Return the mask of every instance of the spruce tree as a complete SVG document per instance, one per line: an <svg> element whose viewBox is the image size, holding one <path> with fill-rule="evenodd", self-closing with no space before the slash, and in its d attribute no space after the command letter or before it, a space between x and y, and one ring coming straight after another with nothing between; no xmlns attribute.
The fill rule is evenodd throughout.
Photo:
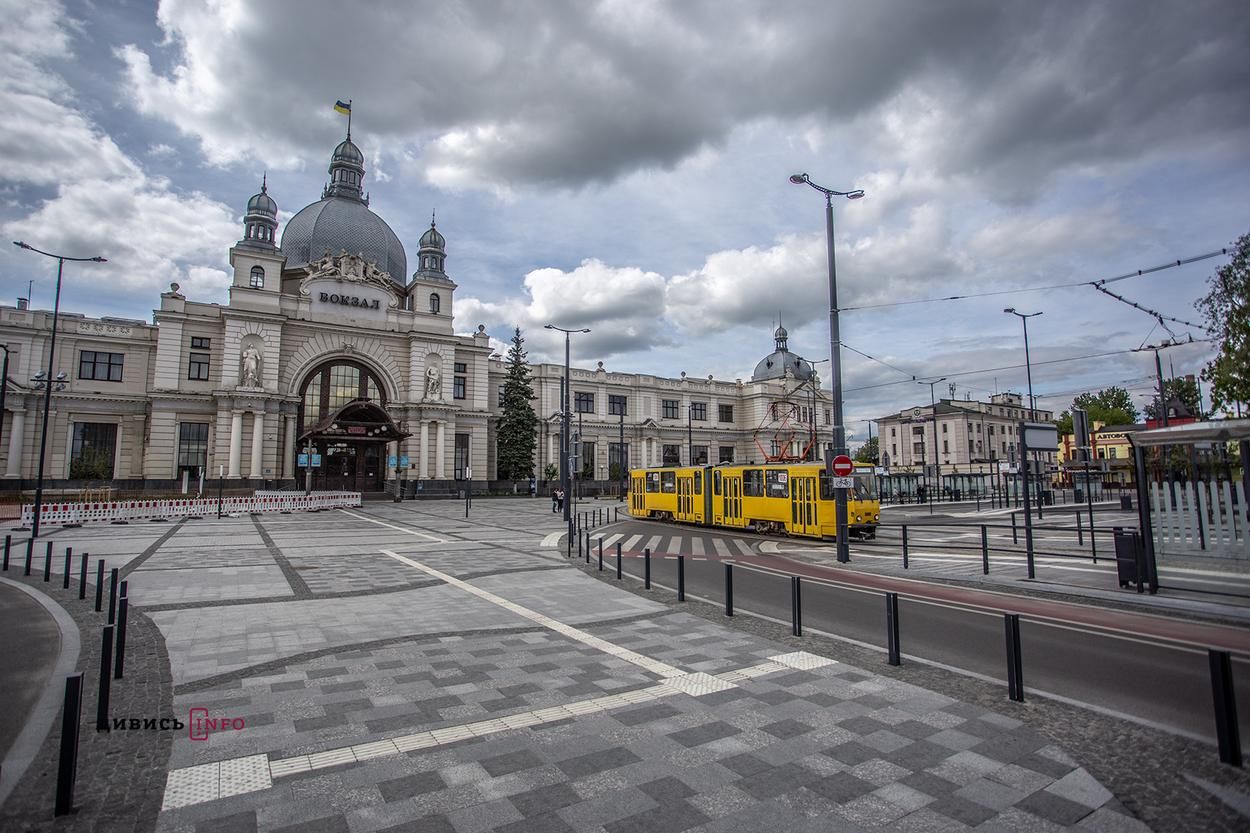
<svg viewBox="0 0 1250 833"><path fill-rule="evenodd" d="M500 400L500 415L497 426L497 465L499 479L526 480L534 474L534 460L538 420L532 404L534 393L520 329L516 327L507 358L507 371Z"/></svg>

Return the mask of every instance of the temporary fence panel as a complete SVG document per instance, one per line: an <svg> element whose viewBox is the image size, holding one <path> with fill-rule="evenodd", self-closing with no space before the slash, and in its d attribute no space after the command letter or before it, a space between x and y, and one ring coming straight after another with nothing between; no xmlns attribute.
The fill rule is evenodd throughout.
<svg viewBox="0 0 1250 833"><path fill-rule="evenodd" d="M237 497L164 500L140 500L91 503L62 503L41 505L40 524L77 524L102 521L109 522L156 520L207 516L220 511L224 514L308 511L361 506L361 494L357 492L320 492L308 494L268 492L251 496ZM21 519L22 526L30 526L34 518L34 505L23 505Z"/></svg>
<svg viewBox="0 0 1250 833"><path fill-rule="evenodd" d="M1239 482L1212 481L1153 483L1149 486L1151 520L1159 553L1163 555L1202 555L1237 558L1250 558L1250 537L1247 533L1246 496L1243 484Z"/></svg>

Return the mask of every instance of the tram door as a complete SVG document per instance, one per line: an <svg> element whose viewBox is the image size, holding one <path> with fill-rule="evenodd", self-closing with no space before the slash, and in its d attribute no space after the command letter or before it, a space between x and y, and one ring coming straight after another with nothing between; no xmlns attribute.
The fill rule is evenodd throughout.
<svg viewBox="0 0 1250 833"><path fill-rule="evenodd" d="M693 499L693 478L688 475L679 474L677 476L677 503L676 520L681 521L691 520Z"/></svg>
<svg viewBox="0 0 1250 833"><path fill-rule="evenodd" d="M796 474L792 473L789 479L792 517L792 534L818 535L819 531L817 478L813 476Z"/></svg>
<svg viewBox="0 0 1250 833"><path fill-rule="evenodd" d="M741 471L734 473L726 472L723 481L724 496L717 502L723 509L723 525L734 527L743 527L742 495L743 483Z"/></svg>

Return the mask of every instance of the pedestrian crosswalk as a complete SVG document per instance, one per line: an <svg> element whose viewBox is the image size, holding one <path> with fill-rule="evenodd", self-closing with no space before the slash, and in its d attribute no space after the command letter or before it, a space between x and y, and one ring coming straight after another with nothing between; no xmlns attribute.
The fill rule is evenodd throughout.
<svg viewBox="0 0 1250 833"><path fill-rule="evenodd" d="M623 553L639 554L648 549L656 556L683 555L698 558L713 558L724 559L756 554L750 542L737 538L726 538L707 536L676 535L672 536L619 533L600 535L591 532L591 543L597 547L600 540L606 553L620 543ZM560 537L547 536L542 543L543 548L555 548L562 545Z"/></svg>

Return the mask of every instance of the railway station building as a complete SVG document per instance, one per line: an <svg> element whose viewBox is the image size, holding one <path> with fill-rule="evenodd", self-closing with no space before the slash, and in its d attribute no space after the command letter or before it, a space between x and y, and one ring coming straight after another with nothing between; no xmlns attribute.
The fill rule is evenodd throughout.
<svg viewBox="0 0 1250 833"><path fill-rule="evenodd" d="M482 325L459 326L454 318L456 285L448 269L448 241L433 221L417 242L415 264L389 225L368 207L363 154L349 138L333 149L324 193L279 229L277 203L265 183L246 203L240 237L229 250L231 281L226 304L199 302L171 283L149 321L89 316L71 310L59 312L54 368L46 367L54 313L19 304L0 307L0 338L10 357L0 438L0 489L31 488L37 475L46 378L53 378L44 470L45 486L65 488L110 485L122 490L168 489L221 475L229 488L301 486L369 492L395 489L436 491L455 480L495 480L495 425L506 367ZM776 329L773 348L749 380L667 377L605 369L572 369L570 391L576 472L589 479L613 482L625 467L710 461L762 461L767 454L818 455L832 441L829 399L808 363L789 350L785 328ZM532 368L539 425L534 475L559 462L561 364L534 364Z"/></svg>

